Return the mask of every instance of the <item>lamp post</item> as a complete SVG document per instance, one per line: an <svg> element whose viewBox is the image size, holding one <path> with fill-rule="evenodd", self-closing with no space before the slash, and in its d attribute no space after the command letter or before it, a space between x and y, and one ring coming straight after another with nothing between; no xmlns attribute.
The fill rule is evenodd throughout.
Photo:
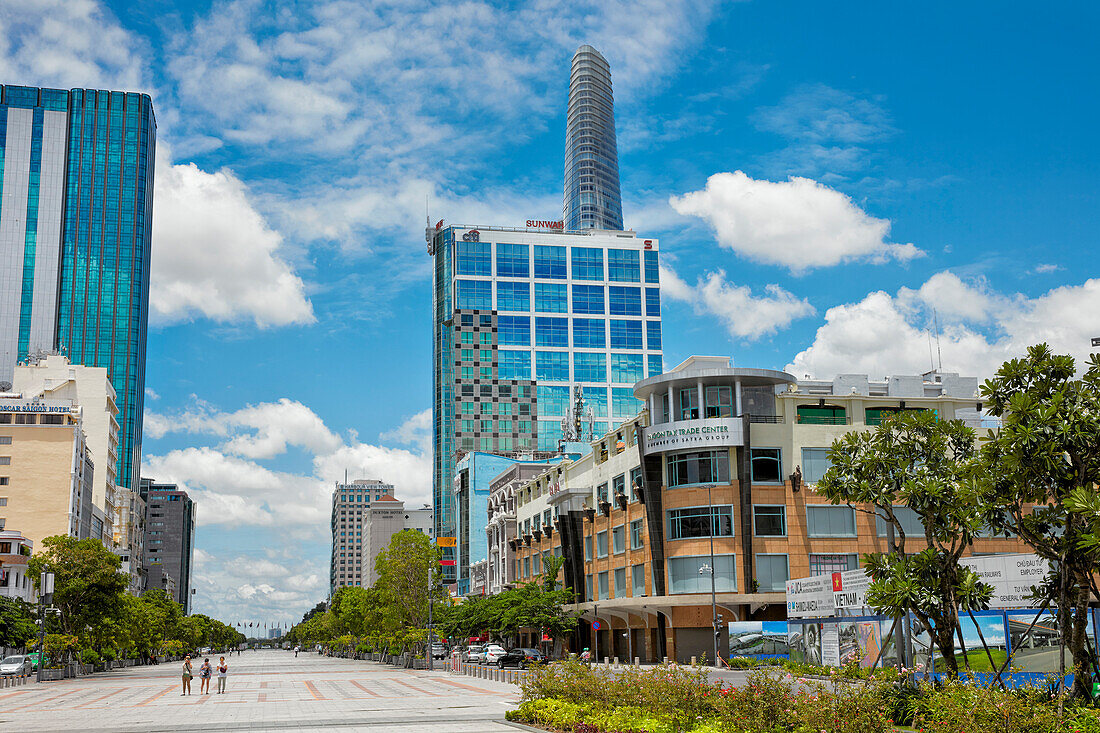
<svg viewBox="0 0 1100 733"><path fill-rule="evenodd" d="M714 508L712 498L712 486L708 484L707 488L708 496L708 506L710 514L709 520L710 528L710 559L709 570L711 578L712 629L714 637L713 643L714 657L713 662L716 667L720 667L719 654L719 642L720 638L719 623L716 604L716 591L714 541L714 537L716 530Z"/></svg>
<svg viewBox="0 0 1100 733"><path fill-rule="evenodd" d="M55 576L53 572L44 571L40 573L39 592L39 631L38 660L36 682L41 682L43 669L46 659L44 645L46 630L45 625L47 604L52 601L52 595L54 591Z"/></svg>

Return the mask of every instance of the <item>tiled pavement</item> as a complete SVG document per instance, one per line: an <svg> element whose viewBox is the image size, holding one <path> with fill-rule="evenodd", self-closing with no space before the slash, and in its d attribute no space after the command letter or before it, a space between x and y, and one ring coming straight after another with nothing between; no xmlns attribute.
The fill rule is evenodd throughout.
<svg viewBox="0 0 1100 733"><path fill-rule="evenodd" d="M338 733L409 731L430 731L434 733L474 733L509 730L500 724L505 711L516 704L518 690L515 686L440 672L411 671L368 662L361 662L280 651L256 651L226 658L230 666L226 695L216 694L216 678L211 682L212 694L198 695L199 679L192 680L192 696L181 697L180 663L130 668L71 680L33 684L0 690L0 731L33 731L40 733L170 731L311 731L334 727Z"/></svg>

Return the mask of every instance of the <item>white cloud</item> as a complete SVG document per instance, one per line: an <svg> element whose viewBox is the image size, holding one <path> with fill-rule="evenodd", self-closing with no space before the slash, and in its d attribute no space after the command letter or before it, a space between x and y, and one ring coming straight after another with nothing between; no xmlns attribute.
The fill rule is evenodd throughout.
<svg viewBox="0 0 1100 733"><path fill-rule="evenodd" d="M830 307L812 345L795 356L786 369L794 375L829 378L838 373L867 373L875 377L926 372L932 365L931 351L940 350L944 369L984 379L990 377L1005 360L1022 356L1030 345L1046 341L1058 352L1073 354L1080 364L1089 352L1090 336L1095 335L1095 313L1100 312L1100 279L1090 279L1079 285L1058 287L1036 298L990 292L984 283L966 283L946 271L933 276L917 290L902 289L895 297L883 291L871 292L859 302ZM949 316L941 321L939 344L930 343L931 306ZM945 302L941 296L946 293L954 302Z"/></svg>
<svg viewBox="0 0 1100 733"><path fill-rule="evenodd" d="M142 41L121 28L116 19L96 0L5 0L0 6L0 76L5 82L30 86L75 87L130 90L144 88L147 80L139 54L134 51L142 47Z"/></svg>
<svg viewBox="0 0 1100 733"><path fill-rule="evenodd" d="M244 184L228 169L209 174L193 164L171 165L165 151L158 162L154 199L152 263L150 298L151 319L163 323L203 316L220 322L237 322L250 319L259 327L312 323L315 318L302 281L281 256L282 236L271 228L249 200Z"/></svg>
<svg viewBox="0 0 1100 733"><path fill-rule="evenodd" d="M750 259L783 266L798 274L810 269L855 260L882 262L891 259L906 261L922 253L913 245L888 242L890 222L867 215L846 195L812 180L796 177L784 182L754 180L741 171L711 175L704 190L671 197L670 203L678 213L703 218L714 230L720 244Z"/></svg>
<svg viewBox="0 0 1100 733"><path fill-rule="evenodd" d="M172 482L191 492L202 524L278 527L309 536L327 532L331 485L347 471L351 478L378 478L394 484L396 496L411 506L431 501L431 410L421 411L381 437L384 442L406 444L408 448L360 442L353 434L346 442L331 431L313 411L302 403L284 398L277 401L248 406L233 412L219 411L201 400L182 412L168 415L146 412L145 432L153 440L174 431L223 440L217 445L193 446L143 458L143 473L163 481ZM284 453L289 445L297 446L312 456L312 474L293 473L272 469L264 463Z"/></svg>
<svg viewBox="0 0 1100 733"><path fill-rule="evenodd" d="M1056 264L1048 264L1038 264L1033 268L1032 272L1038 274L1044 274L1051 273L1065 269L1061 266Z"/></svg>
<svg viewBox="0 0 1100 733"><path fill-rule="evenodd" d="M262 624L266 623L293 624L300 620L301 613L327 594L328 584L327 572L302 563L300 554L271 552L272 557L259 557L255 554L214 554L195 548L192 582L196 592L192 610L213 614L227 624L234 625L240 622ZM252 631L252 635L259 636L262 632ZM246 627L241 633L250 634Z"/></svg>
<svg viewBox="0 0 1100 733"><path fill-rule="evenodd" d="M721 320L732 337L753 340L787 327L793 320L811 315L816 312L808 300L800 299L776 284L765 285L765 296L754 296L750 287L728 283L724 270L720 270L701 276L693 288L668 267L662 266L661 275L662 291L666 298L691 303L697 313L710 313Z"/></svg>

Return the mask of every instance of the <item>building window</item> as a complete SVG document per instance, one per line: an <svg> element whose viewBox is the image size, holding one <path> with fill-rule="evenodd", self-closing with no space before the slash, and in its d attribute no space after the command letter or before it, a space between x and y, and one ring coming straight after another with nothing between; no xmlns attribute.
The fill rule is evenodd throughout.
<svg viewBox="0 0 1100 733"><path fill-rule="evenodd" d="M591 535L585 537L585 560L590 562L593 558L593 539Z"/></svg>
<svg viewBox="0 0 1100 733"><path fill-rule="evenodd" d="M492 310L492 281L485 281L457 280L457 307L461 309L480 310Z"/></svg>
<svg viewBox="0 0 1100 733"><path fill-rule="evenodd" d="M556 313L568 313L568 297L566 284L534 283L534 308L535 312Z"/></svg>
<svg viewBox="0 0 1100 733"><path fill-rule="evenodd" d="M604 286L572 285L573 310L574 314L597 315L604 315L605 311L604 302Z"/></svg>
<svg viewBox="0 0 1100 733"><path fill-rule="evenodd" d="M830 575L834 572L843 572L849 570L858 569L858 555L854 553L844 554L809 554L809 568L811 576Z"/></svg>
<svg viewBox="0 0 1100 733"><path fill-rule="evenodd" d="M629 496L631 501L636 501L638 498L637 489L642 487L642 472L640 467L636 467L629 470L629 487L630 485Z"/></svg>
<svg viewBox="0 0 1100 733"><path fill-rule="evenodd" d="M560 246L535 246L533 254L534 262L534 277L549 279L566 279L567 275L565 248Z"/></svg>
<svg viewBox="0 0 1100 733"><path fill-rule="evenodd" d="M644 565L641 564L632 566L632 597L641 597L646 595L645 590L645 580Z"/></svg>
<svg viewBox="0 0 1100 733"><path fill-rule="evenodd" d="M659 354L649 354L647 358L647 376L655 376L663 373L663 365L662 356Z"/></svg>
<svg viewBox="0 0 1100 733"><path fill-rule="evenodd" d="M681 389L678 391L679 413L678 420L692 420L700 418L699 407L699 390L695 387Z"/></svg>
<svg viewBox="0 0 1100 733"><path fill-rule="evenodd" d="M893 510L895 515L901 523L902 529L907 537L923 539L925 535L925 530L920 516L912 509L906 506L894 506ZM888 537L888 522L876 512L876 533L878 537Z"/></svg>
<svg viewBox="0 0 1100 733"><path fill-rule="evenodd" d="M635 287L609 286L608 291L609 314L614 315L641 316L641 289Z"/></svg>
<svg viewBox="0 0 1100 733"><path fill-rule="evenodd" d="M11 456L0 456L0 465L11 465Z"/></svg>
<svg viewBox="0 0 1100 733"><path fill-rule="evenodd" d="M645 288L646 314L647 317L660 317L660 291L656 288Z"/></svg>
<svg viewBox="0 0 1100 733"><path fill-rule="evenodd" d="M606 571L598 574L599 598L601 600L607 600L611 597L609 595L608 578L608 574Z"/></svg>
<svg viewBox="0 0 1100 733"><path fill-rule="evenodd" d="M644 547L643 524L643 520L639 519L631 521L630 526L631 549L640 549Z"/></svg>
<svg viewBox="0 0 1100 733"><path fill-rule="evenodd" d="M734 537L733 520L733 508L730 504L710 507L694 507L668 510L668 535L670 540L709 537Z"/></svg>
<svg viewBox="0 0 1100 733"><path fill-rule="evenodd" d="M785 584L789 577L788 556L784 554L762 554L756 554L756 578L759 590L763 592L776 592L785 591Z"/></svg>
<svg viewBox="0 0 1100 733"><path fill-rule="evenodd" d="M502 281L497 283L497 311L530 311L530 287L528 282L518 282Z"/></svg>
<svg viewBox="0 0 1100 733"><path fill-rule="evenodd" d="M541 381L566 382L570 381L569 368L569 352L552 352L536 351L536 380Z"/></svg>
<svg viewBox="0 0 1100 733"><path fill-rule="evenodd" d="M10 477L0 477L0 485L5 486L6 486L10 484Z"/></svg>
<svg viewBox="0 0 1100 733"><path fill-rule="evenodd" d="M626 482L626 478L625 474L621 474L612 478L612 493L616 495L625 495Z"/></svg>
<svg viewBox="0 0 1100 733"><path fill-rule="evenodd" d="M627 383L632 385L643 379L643 358L641 354L629 354L611 353L611 382L616 383Z"/></svg>
<svg viewBox="0 0 1100 733"><path fill-rule="evenodd" d="M531 346L530 316L516 316L500 315L498 319L498 344L504 346Z"/></svg>
<svg viewBox="0 0 1100 733"><path fill-rule="evenodd" d="M704 451L678 454L668 456L667 485L672 487L708 483L729 483L729 460L727 451Z"/></svg>
<svg viewBox="0 0 1100 733"><path fill-rule="evenodd" d="M590 574L585 576L586 598L587 602L592 602L594 600L593 595L593 586L592 577Z"/></svg>
<svg viewBox="0 0 1100 733"><path fill-rule="evenodd" d="M787 535L786 522L786 507L782 505L754 505L753 509L754 515L754 535L760 537L783 537Z"/></svg>
<svg viewBox="0 0 1100 733"><path fill-rule="evenodd" d="M608 541L607 530L596 533L596 553L597 558L605 558L608 554Z"/></svg>
<svg viewBox="0 0 1100 733"><path fill-rule="evenodd" d="M531 376L531 369L530 352L501 350L498 354L498 369L499 377L503 379L516 379L529 380Z"/></svg>
<svg viewBox="0 0 1100 733"><path fill-rule="evenodd" d="M655 284L659 284L659 268L658 251L648 250L644 252L645 279L646 283Z"/></svg>
<svg viewBox="0 0 1100 733"><path fill-rule="evenodd" d="M12 445L12 436L0 436L0 445Z"/></svg>
<svg viewBox="0 0 1100 733"><path fill-rule="evenodd" d="M655 351L661 350L661 325L660 321L647 320L646 322L646 345L647 349Z"/></svg>
<svg viewBox="0 0 1100 733"><path fill-rule="evenodd" d="M537 390L537 402L541 415L567 415L570 405L570 387L538 385Z"/></svg>
<svg viewBox="0 0 1100 733"><path fill-rule="evenodd" d="M595 417L607 417L608 402L607 391L606 387L583 387L582 393L586 408L591 408ZM605 376L601 381L606 381L606 366L605 364L603 373ZM583 381L578 375L576 381Z"/></svg>
<svg viewBox="0 0 1100 733"><path fill-rule="evenodd" d="M571 247L572 263L572 279L578 280L604 281L603 250L598 248Z"/></svg>
<svg viewBox="0 0 1100 733"><path fill-rule="evenodd" d="M626 568L618 568L614 570L615 594L615 598L622 598L627 597L626 576Z"/></svg>
<svg viewBox="0 0 1100 733"><path fill-rule="evenodd" d="M619 320L611 319L610 324L610 343L612 349L642 349L642 321L630 320Z"/></svg>
<svg viewBox="0 0 1100 733"><path fill-rule="evenodd" d="M608 249L608 280L616 282L640 282L640 275L639 251L635 250L628 250Z"/></svg>
<svg viewBox="0 0 1100 733"><path fill-rule="evenodd" d="M578 382L607 382L607 368L606 357L605 353L585 352L576 352L574 356L574 380ZM604 408L606 411L606 392L604 398Z"/></svg>
<svg viewBox="0 0 1100 733"><path fill-rule="evenodd" d="M731 387L725 386L713 386L705 388L706 414L707 418L724 418L733 416L733 397Z"/></svg>
<svg viewBox="0 0 1100 733"><path fill-rule="evenodd" d="M612 387L612 406L613 416L617 418L631 418L638 414L644 406L644 402L635 398L631 388Z"/></svg>
<svg viewBox="0 0 1100 733"><path fill-rule="evenodd" d="M855 514L851 507L826 505L811 505L806 507L807 513L807 536L812 537L856 537Z"/></svg>
<svg viewBox="0 0 1100 733"><path fill-rule="evenodd" d="M819 482L831 465L827 455L829 448L808 448L804 447L802 450L802 471L803 481L811 484Z"/></svg>
<svg viewBox="0 0 1100 733"><path fill-rule="evenodd" d="M620 554L625 552L625 525L621 525L612 529L612 550L614 554Z"/></svg>
<svg viewBox="0 0 1100 733"><path fill-rule="evenodd" d="M529 277L528 245L497 243L497 277L517 277L524 278Z"/></svg>
<svg viewBox="0 0 1100 733"><path fill-rule="evenodd" d="M751 459L752 483L782 483L781 460L781 451L777 448L752 448L750 453Z"/></svg>
<svg viewBox="0 0 1100 733"><path fill-rule="evenodd" d="M573 323L573 339L575 348L606 348L605 321L601 319L586 319L574 318Z"/></svg>
<svg viewBox="0 0 1100 733"><path fill-rule="evenodd" d="M703 556L673 557L668 559L669 593L673 594L694 593L709 593L711 589L711 581L710 570L704 567L711 564L711 555ZM716 592L737 592L735 554L714 555L714 585Z"/></svg>
<svg viewBox="0 0 1100 733"><path fill-rule="evenodd" d="M568 318L535 317L535 345L543 347L558 347L567 348L569 345Z"/></svg>
<svg viewBox="0 0 1100 733"><path fill-rule="evenodd" d="M467 242L463 241L456 243L457 253L457 275L492 276L491 249L491 243L485 242Z"/></svg>

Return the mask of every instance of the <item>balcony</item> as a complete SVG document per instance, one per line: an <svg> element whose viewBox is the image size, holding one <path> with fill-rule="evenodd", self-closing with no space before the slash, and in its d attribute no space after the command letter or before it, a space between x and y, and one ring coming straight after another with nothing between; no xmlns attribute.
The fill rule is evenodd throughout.
<svg viewBox="0 0 1100 733"><path fill-rule="evenodd" d="M751 423L774 424L781 424L785 422L783 415L764 415L748 414L748 421Z"/></svg>

